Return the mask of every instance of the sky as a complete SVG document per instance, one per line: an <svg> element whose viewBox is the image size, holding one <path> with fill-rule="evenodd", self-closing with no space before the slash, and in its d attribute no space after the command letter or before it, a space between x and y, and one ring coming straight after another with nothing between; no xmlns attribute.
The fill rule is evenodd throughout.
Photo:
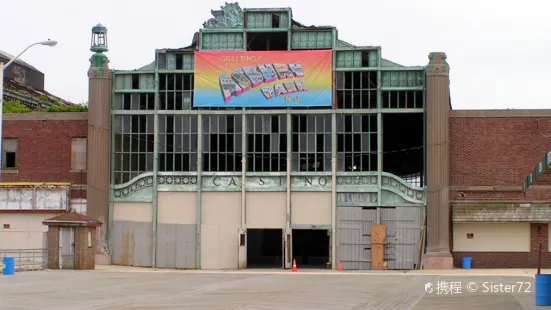
<svg viewBox="0 0 551 310"><path fill-rule="evenodd" d="M551 1L541 0L508 1L480 0L389 0L371 1L349 0L243 0L238 2L242 8L292 7L294 19L306 25L331 25L337 27L340 39L359 46L381 46L383 58L406 66L427 65L429 52L440 51L447 53L450 68L451 92L453 109L548 109L551 105L550 77L551 63L548 59L551 55L551 20L547 17L551 9ZM99 22L108 28L109 59L111 69L135 69L153 62L156 48L175 48L189 45L195 32L211 17L210 10L217 9L224 4L223 0L178 1L172 0L101 0L89 1L59 0L19 0L10 2L0 20L1 37L0 49L15 55L34 42L50 39L59 41L57 47L35 46L21 58L45 73L46 90L67 100L77 103L88 101L87 71L89 67L91 28Z"/></svg>

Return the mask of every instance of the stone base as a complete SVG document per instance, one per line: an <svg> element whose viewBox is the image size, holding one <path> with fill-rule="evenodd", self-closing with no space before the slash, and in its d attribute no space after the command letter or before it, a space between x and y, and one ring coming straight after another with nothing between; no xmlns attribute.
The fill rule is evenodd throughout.
<svg viewBox="0 0 551 310"><path fill-rule="evenodd" d="M425 253L423 261L423 269L431 270L440 269L453 269L454 267L453 262L453 258L451 253Z"/></svg>
<svg viewBox="0 0 551 310"><path fill-rule="evenodd" d="M108 254L95 254L95 264L98 265L110 265L111 263L110 255Z"/></svg>

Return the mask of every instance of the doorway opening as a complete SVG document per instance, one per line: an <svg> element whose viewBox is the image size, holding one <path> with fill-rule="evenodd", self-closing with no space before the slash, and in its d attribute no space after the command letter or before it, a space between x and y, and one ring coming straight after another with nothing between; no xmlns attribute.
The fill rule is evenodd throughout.
<svg viewBox="0 0 551 310"><path fill-rule="evenodd" d="M293 237L292 252L298 266L304 268L322 268L324 269L329 267L330 243L330 235L328 234L328 230L322 229L293 229L292 233Z"/></svg>
<svg viewBox="0 0 551 310"><path fill-rule="evenodd" d="M282 248L283 229L247 229L247 268L282 268L283 261Z"/></svg>

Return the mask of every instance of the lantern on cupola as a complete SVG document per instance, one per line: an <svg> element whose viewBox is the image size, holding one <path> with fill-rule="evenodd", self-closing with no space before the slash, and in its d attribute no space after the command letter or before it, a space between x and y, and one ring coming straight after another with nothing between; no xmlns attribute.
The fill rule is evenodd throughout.
<svg viewBox="0 0 551 310"><path fill-rule="evenodd" d="M91 46L90 50L93 52L98 53L108 52L107 34L107 28L100 24L98 24L92 28Z"/></svg>

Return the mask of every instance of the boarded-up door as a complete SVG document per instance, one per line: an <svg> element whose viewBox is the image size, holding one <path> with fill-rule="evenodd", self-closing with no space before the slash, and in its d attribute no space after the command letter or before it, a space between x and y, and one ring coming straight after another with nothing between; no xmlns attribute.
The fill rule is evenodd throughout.
<svg viewBox="0 0 551 310"><path fill-rule="evenodd" d="M384 245L384 257L386 264L386 269L395 269L396 261L396 249L397 245L396 232L396 207L385 207L380 209L380 223L386 225L386 241L389 243Z"/></svg>
<svg viewBox="0 0 551 310"><path fill-rule="evenodd" d="M395 247L396 259L394 269L401 269L405 270L414 269L419 252L421 225L422 225L423 211L422 207L398 207L396 210L396 227L395 232L396 236Z"/></svg>
<svg viewBox="0 0 551 310"><path fill-rule="evenodd" d="M340 261L344 270L371 270L371 225L377 223L377 207L337 207L337 263ZM418 254L421 223L423 207L407 206L409 207L380 207L380 223L386 226L386 241L384 257L387 269L400 269L404 270L413 269Z"/></svg>
<svg viewBox="0 0 551 310"><path fill-rule="evenodd" d="M151 267L152 258L152 226L151 222L115 221L114 221L113 225L112 236L113 247L112 262L113 265L118 265L142 267Z"/></svg>
<svg viewBox="0 0 551 310"><path fill-rule="evenodd" d="M42 269L46 269L48 265L48 231L44 232L43 231L42 250L42 266L41 264Z"/></svg>
<svg viewBox="0 0 551 310"><path fill-rule="evenodd" d="M371 225L376 223L377 212L375 207L339 207L337 210L337 263L341 262L343 270L371 270Z"/></svg>
<svg viewBox="0 0 551 310"><path fill-rule="evenodd" d="M394 207L390 208L381 208L380 213L381 218L380 223L386 225L386 234L389 244L385 245L385 260L387 263L387 269L393 269L406 270L413 269L418 255L422 209L421 207Z"/></svg>
<svg viewBox="0 0 551 310"><path fill-rule="evenodd" d="M74 269L74 228L66 227L68 228L60 228L60 250L59 248L60 254L60 269Z"/></svg>
<svg viewBox="0 0 551 310"><path fill-rule="evenodd" d="M157 268L163 268L188 269L196 269L196 225L192 224L159 224L157 230L157 250L156 254L157 258Z"/></svg>

